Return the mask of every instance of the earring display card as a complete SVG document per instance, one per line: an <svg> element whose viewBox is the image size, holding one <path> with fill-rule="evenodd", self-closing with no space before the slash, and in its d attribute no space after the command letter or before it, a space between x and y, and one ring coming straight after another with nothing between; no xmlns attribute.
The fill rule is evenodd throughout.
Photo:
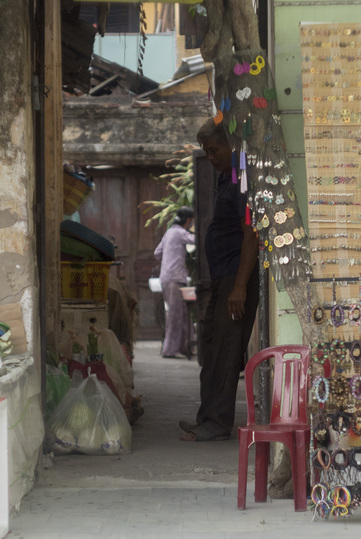
<svg viewBox="0 0 361 539"><path fill-rule="evenodd" d="M324 278L358 276L361 272L361 88L361 37L360 24L306 24L300 26L301 42L304 129L308 198L309 234L314 278Z"/></svg>
<svg viewBox="0 0 361 539"><path fill-rule="evenodd" d="M314 280L320 280L314 283L318 297L325 309L325 316L314 322L319 323L326 321L329 341L338 337L351 340L360 338L360 320L354 316L355 308L361 301L359 278L361 274L361 28L359 24L300 24L305 152L306 162L310 256ZM334 304L340 304L343 309L336 312L331 311Z"/></svg>

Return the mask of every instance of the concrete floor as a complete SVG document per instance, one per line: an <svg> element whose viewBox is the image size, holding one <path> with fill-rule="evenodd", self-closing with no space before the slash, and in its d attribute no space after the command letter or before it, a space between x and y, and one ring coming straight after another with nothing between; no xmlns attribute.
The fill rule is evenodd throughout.
<svg viewBox="0 0 361 539"><path fill-rule="evenodd" d="M96 457L77 455L55 457L47 468L41 470L35 488L22 501L19 514L11 519L9 537L28 539L87 539L92 537L122 539L236 539L247 533L252 534L252 539L263 538L317 537L326 533L347 534L348 538L359 537L360 514L356 513L348 520L312 522L311 512L293 513L293 500L276 500L263 504L255 504L253 500L254 477L253 450L251 450L248 476L247 511L236 511L236 498L238 445L236 431L229 441L201 443L180 441L179 418L193 420L199 404L199 367L197 361L162 359L159 354L160 343L139 343L134 353L135 393L141 395L145 412L133 429L133 453L121 457L109 456ZM236 413L236 424L245 424L244 382L240 380Z"/></svg>
<svg viewBox="0 0 361 539"><path fill-rule="evenodd" d="M198 443L183 442L178 439L182 433L178 425L179 419L194 420L199 404L199 366L196 359L164 359L159 355L160 343L141 343L136 347L134 363L135 394L141 394L144 414L133 427L132 453L121 457L108 456L96 457L80 455L69 455L54 458L52 467L42 472L37 484L41 486L72 487L102 487L115 488L146 484L150 486L166 482L182 481L230 484L235 483L237 476L237 458L238 444L236 434L228 442ZM237 424L245 422L244 382L241 380L237 408Z"/></svg>

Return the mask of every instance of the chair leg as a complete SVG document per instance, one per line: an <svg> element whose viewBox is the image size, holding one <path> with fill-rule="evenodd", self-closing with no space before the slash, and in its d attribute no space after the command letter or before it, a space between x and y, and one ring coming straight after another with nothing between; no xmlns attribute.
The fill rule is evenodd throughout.
<svg viewBox="0 0 361 539"><path fill-rule="evenodd" d="M244 510L246 507L247 476L248 462L248 432L243 432L239 429L239 457L238 478L238 482L237 505L238 509Z"/></svg>
<svg viewBox="0 0 361 539"><path fill-rule="evenodd" d="M307 434L303 431L296 431L295 433L294 444L291 453L292 472L293 480L294 510L299 512L307 510L307 478L306 455L306 442Z"/></svg>
<svg viewBox="0 0 361 539"><path fill-rule="evenodd" d="M267 488L268 472L269 458L270 446L269 442L257 442L256 445L255 472L255 502L267 502Z"/></svg>

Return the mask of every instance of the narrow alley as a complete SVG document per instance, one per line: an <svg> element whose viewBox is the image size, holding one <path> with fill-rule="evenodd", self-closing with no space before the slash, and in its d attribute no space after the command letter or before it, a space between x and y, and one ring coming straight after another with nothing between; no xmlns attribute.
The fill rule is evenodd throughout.
<svg viewBox="0 0 361 539"><path fill-rule="evenodd" d="M133 453L120 457L109 456L95 457L74 454L44 460L44 464L34 488L22 501L19 514L11 519L8 538L37 539L87 539L94 537L101 539L237 539L245 533L252 533L252 539L263 538L316 537L326 533L347 533L349 538L358 537L361 514L356 513L348 520L312 522L312 512L298 513L293 512L293 500L274 500L264 504L254 504L253 453L249 464L247 510L238 512L236 505L238 442L235 428L230 441L201 443L180 441L179 418L193 419L199 403L199 366L196 359L164 359L159 355L160 343L143 342L136 345L134 364L136 394L141 394L145 412L133 428ZM235 424L246 423L244 382L240 380Z"/></svg>

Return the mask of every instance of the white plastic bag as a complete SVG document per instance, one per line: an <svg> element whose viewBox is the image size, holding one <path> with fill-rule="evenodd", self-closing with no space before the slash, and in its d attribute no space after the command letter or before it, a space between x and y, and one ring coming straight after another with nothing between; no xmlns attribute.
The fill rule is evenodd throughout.
<svg viewBox="0 0 361 539"><path fill-rule="evenodd" d="M124 350L122 346L113 331L108 329L102 329L98 331L94 327L93 331L95 331L98 336L98 348L99 352L103 353L104 362L112 366L120 376L126 388L133 388L134 372L127 358Z"/></svg>
<svg viewBox="0 0 361 539"><path fill-rule="evenodd" d="M105 382L99 381L95 375L91 374L77 385L76 380L54 411L47 422L47 445L49 451L59 454L78 452L90 455L101 454L123 454L131 452L132 431L123 408Z"/></svg>

